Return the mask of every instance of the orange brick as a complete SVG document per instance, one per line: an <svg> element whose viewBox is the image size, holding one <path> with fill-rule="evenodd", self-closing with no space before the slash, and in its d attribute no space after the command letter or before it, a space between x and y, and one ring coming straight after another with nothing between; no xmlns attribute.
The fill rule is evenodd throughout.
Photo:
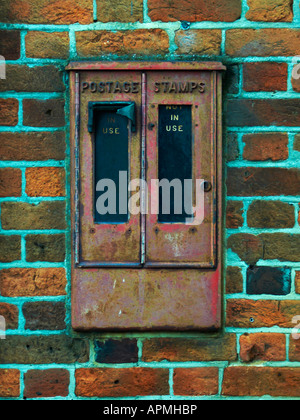
<svg viewBox="0 0 300 420"><path fill-rule="evenodd" d="M168 369L136 368L123 368L117 369L109 368L99 369L78 369L75 374L76 380L76 395L84 397L114 397L164 395L169 394L169 374Z"/></svg>
<svg viewBox="0 0 300 420"><path fill-rule="evenodd" d="M243 362L250 362L259 360L264 361L286 361L286 339L284 334L277 334L259 333L257 334L243 334L240 338L240 357Z"/></svg>
<svg viewBox="0 0 300 420"><path fill-rule="evenodd" d="M152 29L148 30L144 29L139 30L111 32L109 31L81 31L76 33L77 50L79 57L98 57L102 54L109 54L126 55L130 54L145 55L153 55L165 54L169 52L169 38L166 32L160 29Z"/></svg>
<svg viewBox="0 0 300 420"><path fill-rule="evenodd" d="M18 397L20 394L20 374L19 370L13 369L0 369L0 397L5 398L9 398Z"/></svg>
<svg viewBox="0 0 300 420"><path fill-rule="evenodd" d="M258 300L260 301L241 299L227 299L227 327L244 328L257 328L279 326L283 328L294 328L292 321L295 314L300 314L300 301L295 300L295 301L288 300L284 301L268 300Z"/></svg>
<svg viewBox="0 0 300 420"><path fill-rule="evenodd" d="M249 10L246 15L246 19L253 21L276 22L292 22L293 18L293 2L290 0L248 0L247 5L248 3Z"/></svg>
<svg viewBox="0 0 300 420"><path fill-rule="evenodd" d="M55 0L51 1L47 0L6 0L0 3L0 10L1 22L10 23L48 24L66 25L75 23L88 24L93 22L93 0Z"/></svg>
<svg viewBox="0 0 300 420"><path fill-rule="evenodd" d="M4 269L0 271L0 291L1 295L7 297L30 296L58 296L66 294L65 287L66 289L66 276L65 269L61 268L13 268L9 269Z"/></svg>
<svg viewBox="0 0 300 420"><path fill-rule="evenodd" d="M65 171L63 168L51 167L39 167L37 168L28 168L26 171L26 192L28 196L37 197L61 197L65 196Z"/></svg>
<svg viewBox="0 0 300 420"><path fill-rule="evenodd" d="M173 383L174 395L191 396L212 395L216 395L218 392L219 376L219 372L218 368L211 367L213 368L179 368L174 370L174 376Z"/></svg>

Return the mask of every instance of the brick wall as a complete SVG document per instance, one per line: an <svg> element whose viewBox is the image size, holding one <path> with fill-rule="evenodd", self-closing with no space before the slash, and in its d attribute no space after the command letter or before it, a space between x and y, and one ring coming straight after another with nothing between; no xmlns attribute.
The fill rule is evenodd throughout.
<svg viewBox="0 0 300 420"><path fill-rule="evenodd" d="M6 80L0 80L0 315L6 319L6 340L0 340L0 398L109 398L159 396L175 398L289 397L300 398L300 340L294 339L295 317L300 317L300 238L299 218L300 186L300 79L292 77L300 50L300 9L298 0L193 0L5 0L0 7L0 54L7 60ZM224 328L219 335L175 334L81 334L72 332L70 321L69 136L68 76L63 70L70 59L220 60L229 67L224 79L224 128L227 200L227 254L225 258L227 273L224 282Z"/></svg>

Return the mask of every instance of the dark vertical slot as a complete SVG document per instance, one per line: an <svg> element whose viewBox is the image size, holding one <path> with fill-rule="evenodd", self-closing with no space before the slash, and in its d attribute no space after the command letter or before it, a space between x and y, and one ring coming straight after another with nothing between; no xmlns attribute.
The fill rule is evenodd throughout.
<svg viewBox="0 0 300 420"><path fill-rule="evenodd" d="M184 180L192 180L192 107L189 105L160 105L159 110L158 145L158 162L159 181L165 180L176 186L170 188L170 205L167 204L168 198L167 189L159 187L159 209L158 222L163 223L184 223L186 219L192 217L192 188L189 188L185 193ZM175 188L179 192L175 195ZM180 193L180 184L182 188Z"/></svg>
<svg viewBox="0 0 300 420"><path fill-rule="evenodd" d="M124 182L120 182L120 172L127 172L127 179L129 175L129 141L128 118L113 112L102 111L104 112L96 112L95 119L95 180L95 200L94 205L95 223L103 223L112 224L127 223L129 218L128 209L128 181ZM101 180L108 180L113 181L115 188L115 203L112 196L112 200L104 200L108 193L108 189L113 195L114 190L108 187L101 191L96 191L97 183ZM105 214L100 214L97 210L97 201L102 204L100 208L109 207L109 212ZM120 197L122 197L121 209L120 206Z"/></svg>

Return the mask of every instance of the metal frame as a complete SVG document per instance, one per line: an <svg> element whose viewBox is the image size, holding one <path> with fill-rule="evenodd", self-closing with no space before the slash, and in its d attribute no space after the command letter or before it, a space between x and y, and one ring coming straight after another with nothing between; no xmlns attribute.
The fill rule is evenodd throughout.
<svg viewBox="0 0 300 420"><path fill-rule="evenodd" d="M211 62L201 63L166 63L122 62L116 63L104 62L80 63L70 63L67 70L71 71L70 79L71 83L70 99L71 105L71 123L70 127L71 145L71 195L72 203L71 222L74 245L72 249L71 269L72 289L72 327L78 331L194 331L218 331L222 324L222 278L223 274L222 251L223 212L222 207L222 95L221 72L226 68L220 63ZM82 100L80 91L81 75L90 70L94 72L101 70L108 72L119 71L138 71L142 76L142 102L139 98L139 108L142 104L142 111L138 123L141 127L141 147L136 149L136 157L140 152L141 166L140 178L146 180L147 124L147 71L161 71L184 70L193 72L206 71L214 71L214 112L217 117L213 129L216 134L216 148L213 152L213 158L217 167L216 176L216 194L218 198L216 213L217 226L215 242L217 246L217 264L216 268L185 264L160 263L157 267L151 264L87 262L80 262L80 171L81 167L79 146L83 128L80 122L86 115L80 105ZM146 215L141 215L140 244L141 261L145 263L145 227ZM145 204L145 193L141 199Z"/></svg>
<svg viewBox="0 0 300 420"><path fill-rule="evenodd" d="M75 202L75 232L74 230L75 265L80 268L114 268L112 267L127 268L187 268L199 269L207 268L211 269L215 267L215 264L207 264L192 262L152 262L146 261L146 215L142 211L141 218L141 230L140 259L140 263L122 262L105 262L101 261L89 262L80 261L80 202L79 198L80 184L80 79L80 75L76 70L75 115L75 185L76 185L74 198ZM215 100L217 97L217 75L216 70L225 69L220 63L169 63L172 70L186 70L186 67L191 68L195 71L213 69L213 93L211 96L211 105L212 137L211 141L212 147L217 139L218 135L216 128L216 123L217 112ZM142 71L142 120L141 143L141 179L146 182L146 166L147 146L146 142L147 132L147 73ZM120 69L120 68L128 70L128 67L135 66L135 63L114 63L107 65L107 63L91 63L87 64L79 63L71 63L67 69L93 70L100 67L104 71L106 67ZM158 70L162 68L166 71L165 63L140 63L138 67L145 69ZM145 208L146 204L146 192L142 188L141 195L141 209ZM217 192L219 177L216 175L215 186L216 197L218 196ZM216 163L217 151L213 149L211 155ZM116 105L123 107L125 102L115 102ZM216 237L214 232L211 232L215 237L213 242L218 246ZM103 104L113 104L114 102L103 102ZM91 102L89 103L96 104L101 102ZM128 100L127 105L133 102ZM217 248L215 251L217 256ZM212 229L214 229L212 222Z"/></svg>

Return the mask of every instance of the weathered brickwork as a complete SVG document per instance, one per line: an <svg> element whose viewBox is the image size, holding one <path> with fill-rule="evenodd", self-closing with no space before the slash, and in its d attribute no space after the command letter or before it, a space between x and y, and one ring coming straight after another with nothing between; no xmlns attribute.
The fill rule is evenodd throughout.
<svg viewBox="0 0 300 420"><path fill-rule="evenodd" d="M0 399L74 399L159 397L171 399L300 398L300 180L300 0L27 0L5 0L0 3L0 55L6 59L6 76L0 79L0 315L6 321L6 339L0 339ZM224 245L223 325L221 331L212 335L151 333L105 334L74 333L71 327L70 300L70 214L69 79L65 68L69 61L82 60L177 60L222 61L227 67L223 80L224 146Z"/></svg>

